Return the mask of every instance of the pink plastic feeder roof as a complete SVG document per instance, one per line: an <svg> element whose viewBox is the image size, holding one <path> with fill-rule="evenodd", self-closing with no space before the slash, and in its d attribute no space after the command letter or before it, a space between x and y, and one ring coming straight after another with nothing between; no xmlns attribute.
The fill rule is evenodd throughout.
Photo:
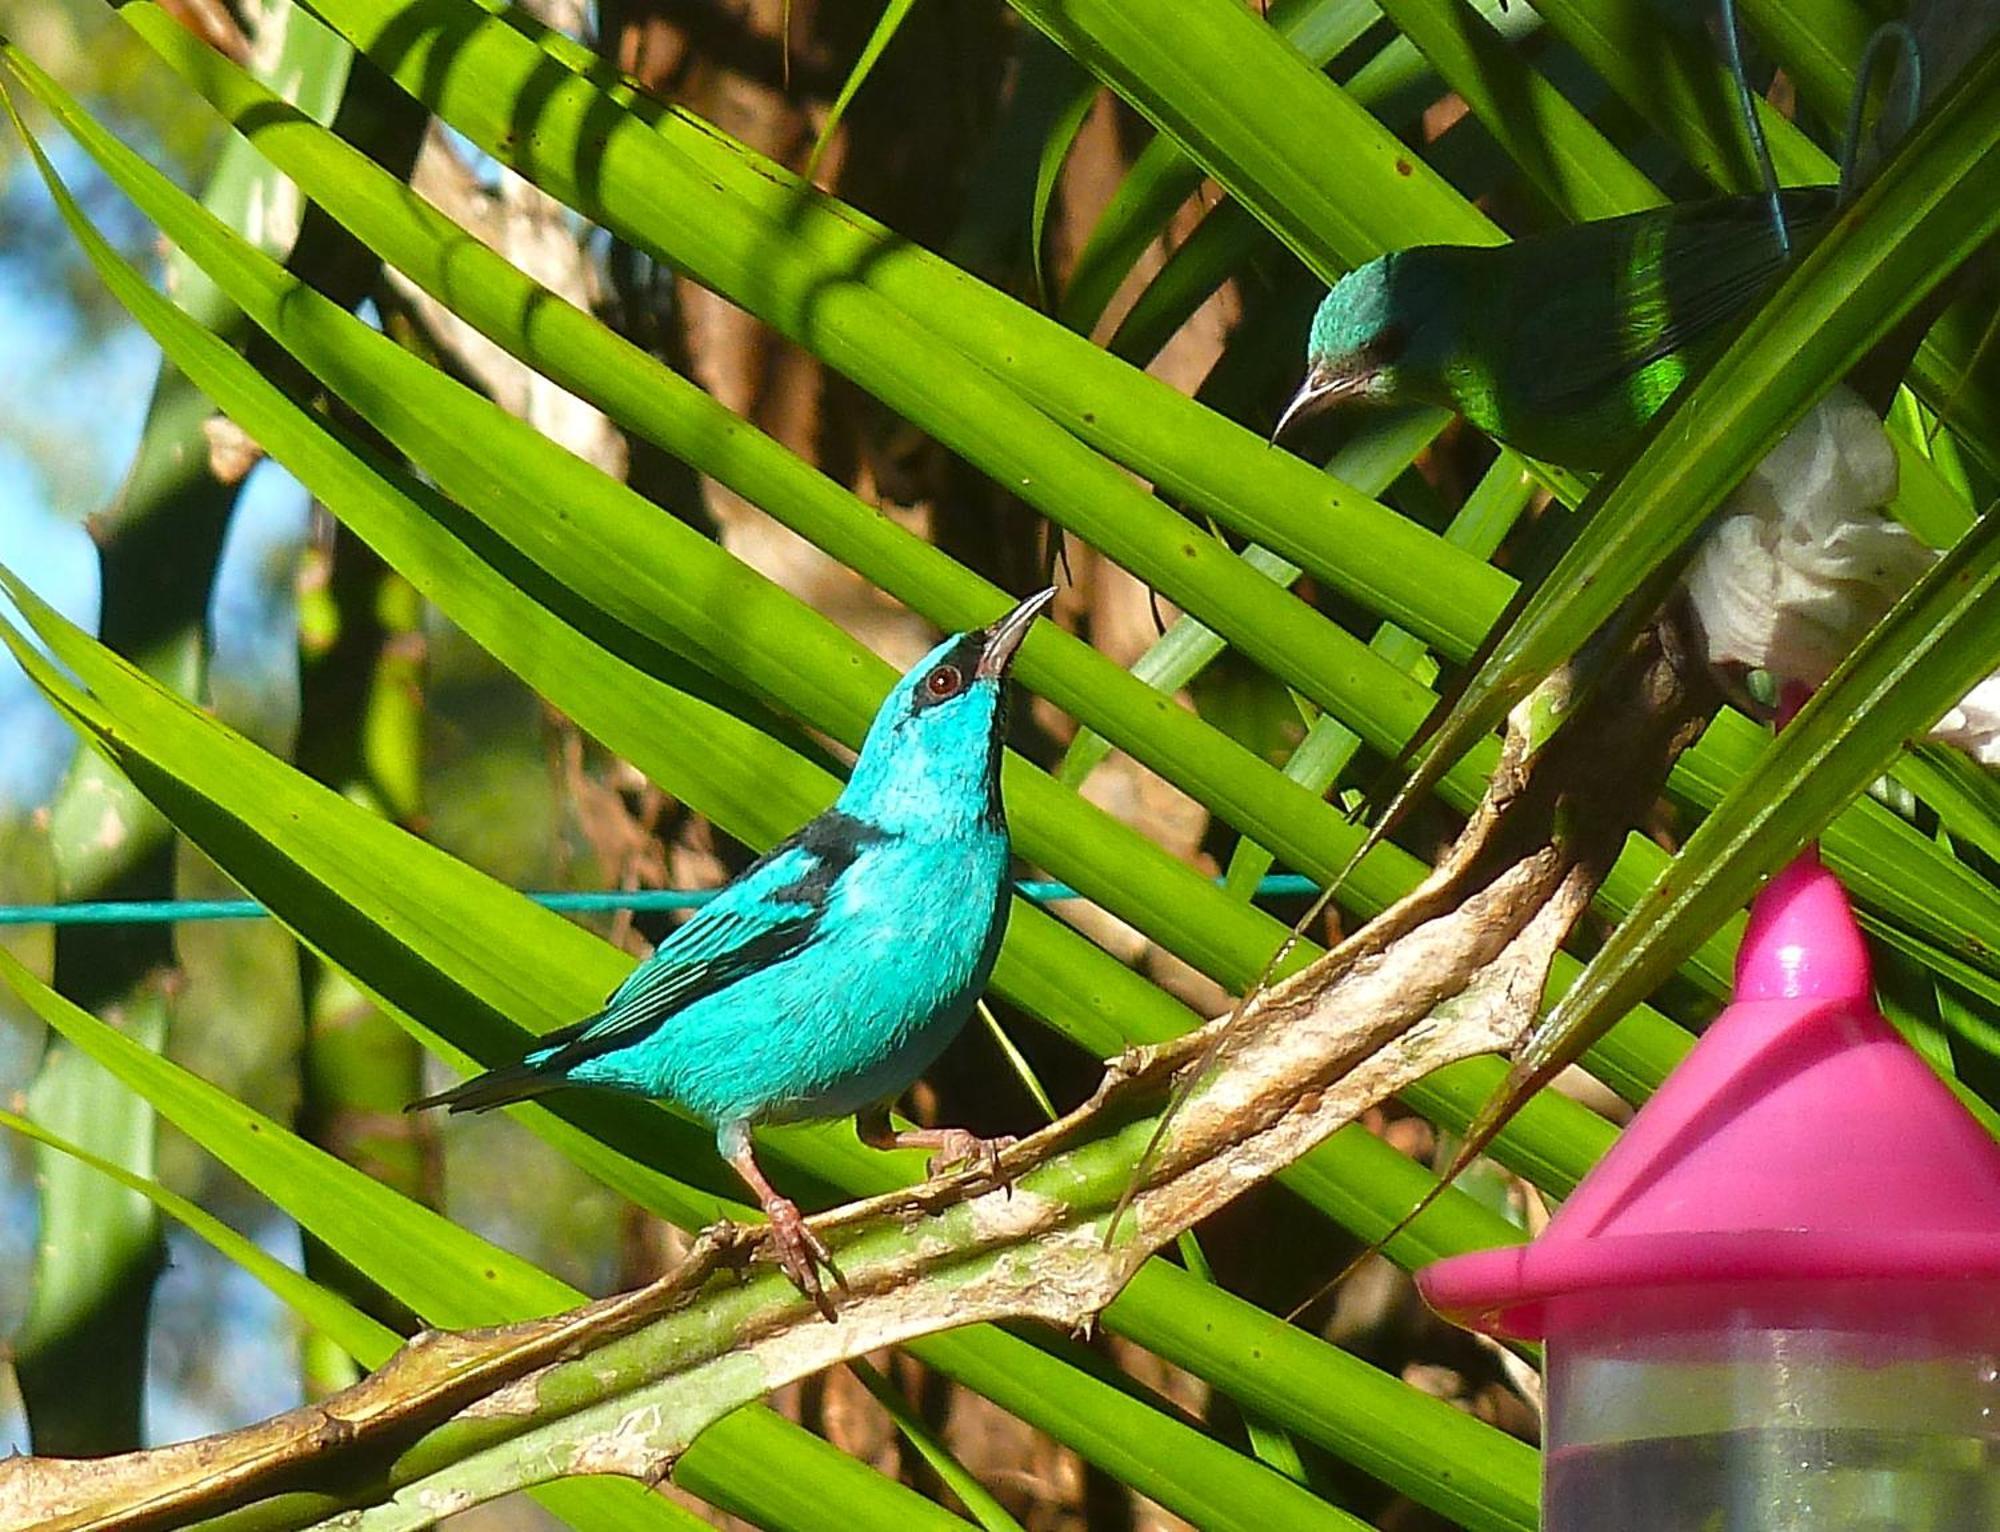
<svg viewBox="0 0 2000 1532"><path fill-rule="evenodd" d="M1770 882L1755 901L1737 966L1736 997L1534 1242L1447 1259L1420 1273L1420 1286L1433 1307L1464 1324L1517 1339L1545 1334L1547 1302L1560 1296L1631 1294L1636 1305L1661 1284L1886 1278L2000 1278L2000 1147L1878 1013L1873 1003L1868 954L1842 887L1810 850Z"/></svg>

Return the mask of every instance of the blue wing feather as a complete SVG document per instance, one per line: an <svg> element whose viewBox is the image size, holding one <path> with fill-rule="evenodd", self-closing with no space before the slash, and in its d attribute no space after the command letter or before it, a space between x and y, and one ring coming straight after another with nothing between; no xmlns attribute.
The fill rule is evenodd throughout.
<svg viewBox="0 0 2000 1532"><path fill-rule="evenodd" d="M605 1016L643 1007L674 1008L676 1000L714 991L760 949L774 946L792 951L797 940L808 940L824 901L802 900L787 894L811 868L814 853L790 845L758 864L666 937L647 960L638 966L607 996Z"/></svg>
<svg viewBox="0 0 2000 1532"><path fill-rule="evenodd" d="M797 956L816 940L830 893L862 848L884 833L851 816L831 810L770 851L677 929L610 994L602 1011L545 1035L520 1063L484 1074L412 1106L445 1105L454 1110L482 1110L537 1094L558 1085L576 1065L649 1036L681 1010L753 974Z"/></svg>

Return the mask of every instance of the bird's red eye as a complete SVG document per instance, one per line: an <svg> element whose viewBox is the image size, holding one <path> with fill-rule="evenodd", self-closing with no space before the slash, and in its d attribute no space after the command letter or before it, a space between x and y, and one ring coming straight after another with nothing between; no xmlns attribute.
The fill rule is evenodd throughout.
<svg viewBox="0 0 2000 1532"><path fill-rule="evenodd" d="M964 688L963 676L956 666L945 664L937 667L927 675L923 684L928 697L934 700L945 700L957 694Z"/></svg>
<svg viewBox="0 0 2000 1532"><path fill-rule="evenodd" d="M1374 366L1390 365L1399 360L1408 345L1409 335L1407 328L1401 322L1386 323L1364 346L1367 361Z"/></svg>

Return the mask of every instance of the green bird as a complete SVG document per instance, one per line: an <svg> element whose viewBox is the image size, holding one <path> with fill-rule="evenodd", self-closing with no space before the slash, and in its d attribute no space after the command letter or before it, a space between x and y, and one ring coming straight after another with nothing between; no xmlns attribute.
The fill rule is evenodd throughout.
<svg viewBox="0 0 2000 1532"><path fill-rule="evenodd" d="M1427 403L1458 411L1487 434L1531 457L1574 468L1604 469L1619 461L1646 423L1688 375L1721 349L1738 317L1769 287L1786 262L1764 194L1678 204L1559 229L1497 246L1422 246L1391 252L1342 277L1320 304L1309 334L1306 378L1281 415L1273 440L1300 417L1342 402ZM1823 233L1837 213L1836 187L1787 189L1780 197L1795 251Z"/></svg>

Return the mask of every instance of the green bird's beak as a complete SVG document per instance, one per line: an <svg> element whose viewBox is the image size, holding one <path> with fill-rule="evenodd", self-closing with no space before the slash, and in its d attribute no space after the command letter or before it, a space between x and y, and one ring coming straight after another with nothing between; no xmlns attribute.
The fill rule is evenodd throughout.
<svg viewBox="0 0 2000 1532"><path fill-rule="evenodd" d="M1372 374L1326 363L1314 363L1310 367L1302 383L1282 412L1269 437L1274 445L1294 422L1363 392Z"/></svg>
<svg viewBox="0 0 2000 1532"><path fill-rule="evenodd" d="M976 678L997 678L1005 676L1021 643L1035 618L1056 596L1056 588L1050 587L1028 597L983 631L979 655L975 667Z"/></svg>

